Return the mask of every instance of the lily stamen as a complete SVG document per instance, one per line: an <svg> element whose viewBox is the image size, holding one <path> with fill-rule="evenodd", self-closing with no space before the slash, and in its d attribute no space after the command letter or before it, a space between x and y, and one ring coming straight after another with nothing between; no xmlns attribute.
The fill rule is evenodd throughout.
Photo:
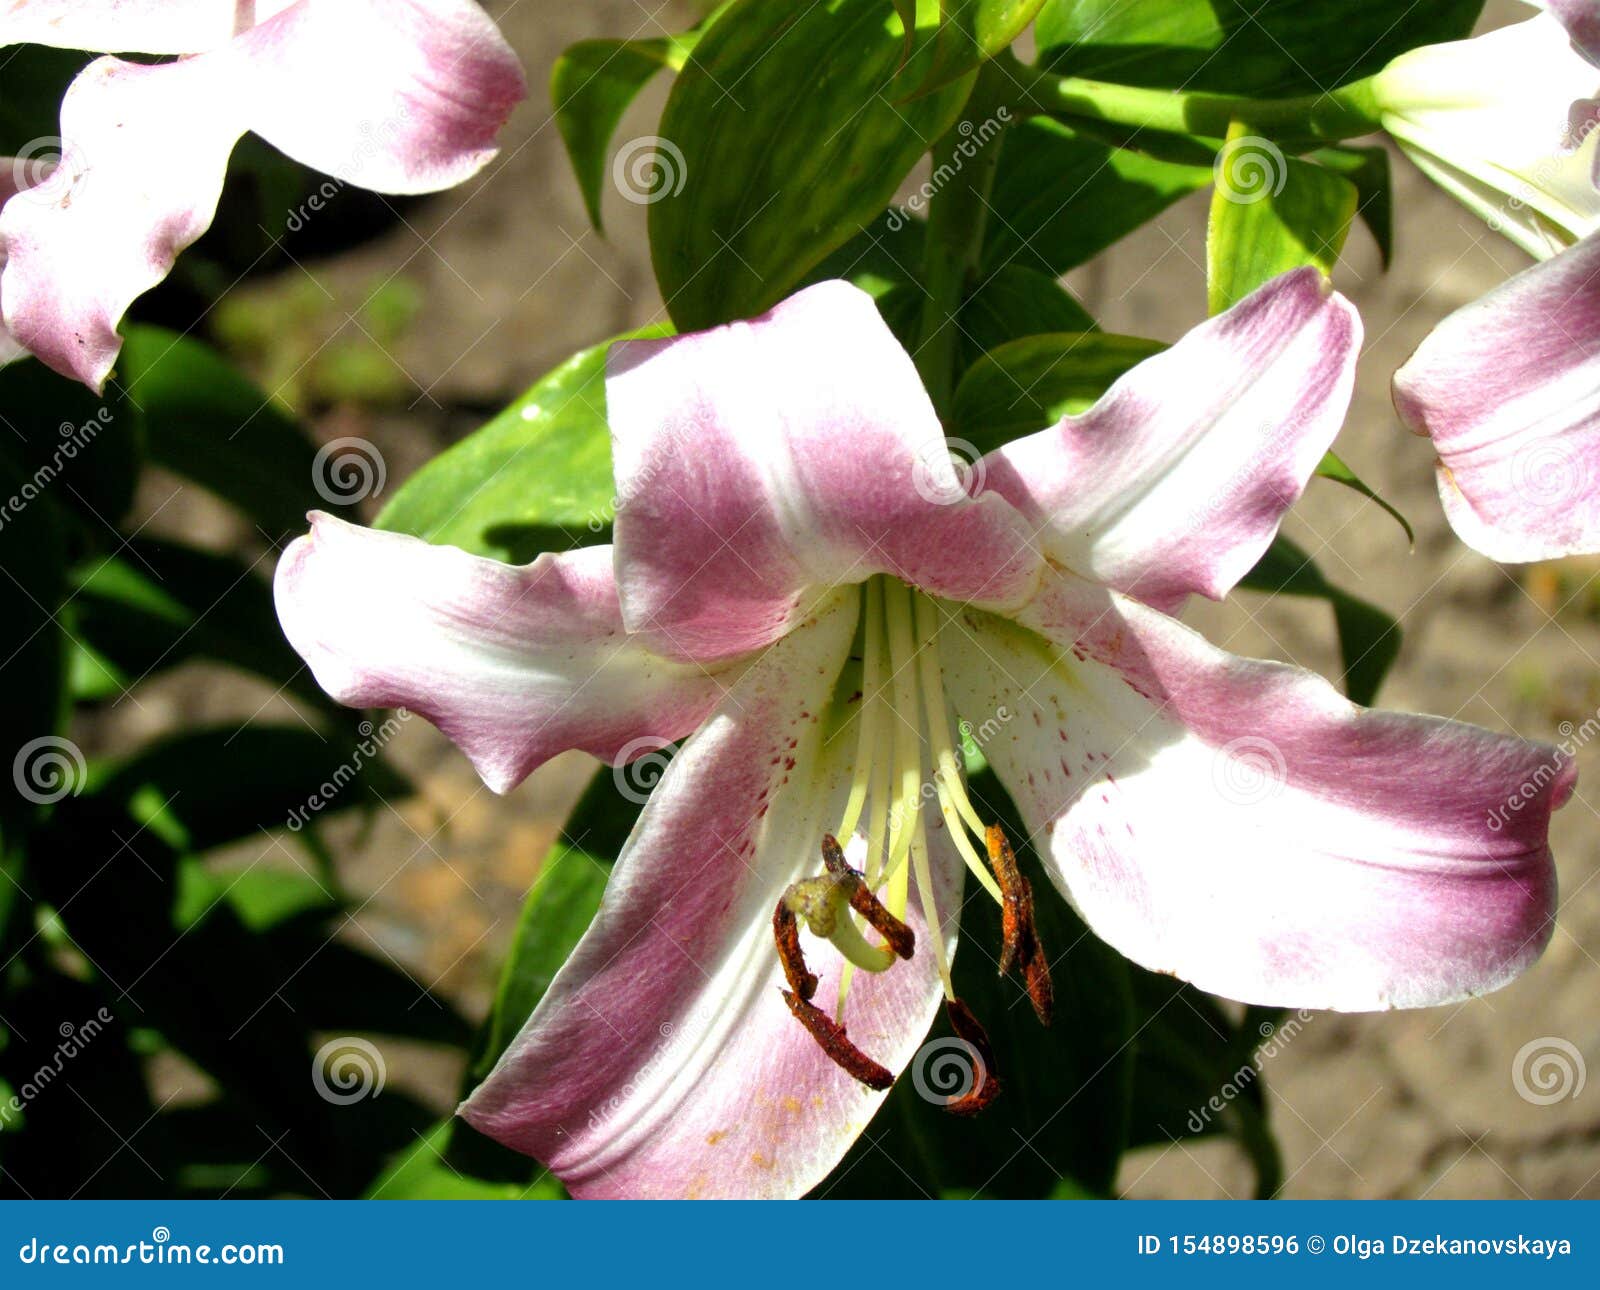
<svg viewBox="0 0 1600 1290"><path fill-rule="evenodd" d="M964 1094L950 1097L942 1108L953 1114L964 1116L974 1115L985 1109L1000 1093L1001 1085L996 1069L994 1053L986 1032L963 1000L955 996L947 1000L946 1012L956 1036L972 1047L975 1056L972 1087Z"/></svg>
<svg viewBox="0 0 1600 1290"><path fill-rule="evenodd" d="M1002 904L1002 924L1003 940L999 968L1001 975L1007 975L1020 966L1028 994L1038 1019L1046 1026L1050 1025L1053 1007L1053 989L1047 957L1039 940L1034 919L1031 885L1021 873L1003 828L998 823L988 826L986 841L989 860L1004 896Z"/></svg>
<svg viewBox="0 0 1600 1290"><path fill-rule="evenodd" d="M848 1037L844 1026L836 1022L815 1006L787 989L781 994L793 1015L802 1023L832 1060L860 1083L876 1091L887 1090L894 1082L893 1074L861 1051Z"/></svg>

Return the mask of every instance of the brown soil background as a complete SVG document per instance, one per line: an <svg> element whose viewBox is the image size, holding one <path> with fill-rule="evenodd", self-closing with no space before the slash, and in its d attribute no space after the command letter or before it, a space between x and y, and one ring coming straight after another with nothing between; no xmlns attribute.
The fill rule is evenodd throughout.
<svg viewBox="0 0 1600 1290"><path fill-rule="evenodd" d="M1600 747L1578 753L1583 782L1553 831L1563 892L1559 931L1541 964L1508 990L1461 1007L1373 1016L1318 1015L1266 1065L1273 1121L1284 1147L1290 1197L1600 1197L1600 820L1587 785L1600 784ZM1405 512L1418 531L1415 549L1379 510L1333 483L1315 482L1286 527L1332 578L1400 618L1407 641L1380 699L1388 707L1439 713L1538 738L1558 739L1562 721L1579 727L1600 706L1600 600L1592 590L1595 567L1577 563L1505 571L1464 548L1445 526L1434 494L1429 446L1400 429L1387 396L1389 375L1437 320L1525 264L1523 256L1399 162L1396 265L1384 275L1366 231L1355 231L1335 282L1361 308L1367 335L1356 398L1338 449L1358 473ZM491 5L526 66L534 94L513 119L501 158L475 182L422 206L388 237L334 262L299 268L256 292L317 291L317 345L353 337L364 299L393 276L417 287L424 305L418 324L387 350L415 391L395 410L342 409L320 419L321 435L362 434L382 447L391 490L429 456L482 421L463 409L504 402L573 350L659 315L645 248L642 209L606 192L607 240L589 229L543 91L556 53L580 37L653 35L693 21L692 5L521 0ZM333 833L344 877L363 903L342 935L402 966L417 983L419 1008L445 996L475 1017L484 1011L526 887L589 766L577 755L557 760L505 800L483 791L459 755L421 721L410 723L390 748L421 789L416 799L380 806L372 822ZM1105 328L1174 339L1204 315L1204 193L1180 204L1069 282ZM183 722L291 714L281 701L222 669L190 666L141 689L88 732L90 751L112 751ZM1338 672L1331 621L1324 606L1242 594L1224 606L1203 605L1190 619L1228 649ZM1128 1156L1119 1185L1130 1197L1247 1195L1249 1171L1227 1143L1177 1144ZM146 481L141 500L151 528L229 548L252 539L201 493L159 474ZM1596 1078L1575 1096L1537 1106L1516 1093L1512 1062L1525 1044L1552 1036L1575 1046ZM454 1056L417 1045L384 1043L390 1078L447 1111L458 1075ZM623 120L618 141L652 133L665 85L653 85ZM220 863L292 863L281 842L265 838ZM174 1067L167 1082L190 1091L197 1075ZM1517 5L1495 3L1493 21L1517 15Z"/></svg>

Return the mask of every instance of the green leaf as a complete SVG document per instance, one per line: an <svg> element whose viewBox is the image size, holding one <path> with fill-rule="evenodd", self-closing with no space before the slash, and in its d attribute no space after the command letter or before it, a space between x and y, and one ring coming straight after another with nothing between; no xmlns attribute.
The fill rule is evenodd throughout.
<svg viewBox="0 0 1600 1290"><path fill-rule="evenodd" d="M54 372L37 361L20 361L0 369L0 404L8 437L18 452L19 465L37 491L48 491L62 509L80 516L80 526L92 541L105 542L131 503L142 450L136 416L113 389L102 396Z"/></svg>
<svg viewBox="0 0 1600 1290"><path fill-rule="evenodd" d="M1211 314L1222 312L1280 274L1311 264L1329 276L1341 252L1357 207L1358 192L1351 182L1320 166L1285 155L1269 142L1258 140L1236 122L1219 157L1219 176L1211 204L1207 238L1208 303Z"/></svg>
<svg viewBox="0 0 1600 1290"><path fill-rule="evenodd" d="M66 830L77 826L71 817L79 813L99 819L111 809L178 852L193 854L268 830L303 827L310 819L410 794L410 785L378 757L381 730L327 735L301 727L254 725L193 729L157 742L111 767L94 766L83 792L59 806L55 822Z"/></svg>
<svg viewBox="0 0 1600 1290"><path fill-rule="evenodd" d="M1469 35L1483 7L1483 0L1444 0L1406 7L1360 6L1324 0L1048 0L1036 19L1035 35L1044 63L1057 72L1121 83L1264 97L1319 93L1379 71L1395 56L1419 45L1453 40Z"/></svg>
<svg viewBox="0 0 1600 1290"><path fill-rule="evenodd" d="M675 82L660 123L660 133L678 152L650 195L650 243L657 281L674 322L682 330L698 329L759 313L786 296L822 258L853 236L884 208L916 161L957 118L972 84L969 77L912 101L899 101L926 76L928 44L902 67L905 34L901 20L883 0L825 0L799 7L790 0L739 0L705 35ZM930 22L933 5L925 0L918 13Z"/></svg>
<svg viewBox="0 0 1600 1290"><path fill-rule="evenodd" d="M1377 504L1400 525L1411 545L1415 545L1415 534L1409 522L1401 512L1358 477L1331 449L1325 454L1316 471L1317 476L1338 482L1355 491Z"/></svg>
<svg viewBox="0 0 1600 1290"><path fill-rule="evenodd" d="M140 413L150 459L198 483L249 514L271 538L303 529L309 508L341 512L314 485L317 448L303 428L204 343L155 327L129 326L114 378L115 386Z"/></svg>
<svg viewBox="0 0 1600 1290"><path fill-rule="evenodd" d="M335 895L316 876L297 870L255 865L240 871L210 869L194 858L186 858L178 867L178 888L173 908L173 923L180 929L189 928L220 901L227 901L241 922L253 932L266 932L294 918L331 915L341 906Z"/></svg>
<svg viewBox="0 0 1600 1290"><path fill-rule="evenodd" d="M680 70L697 40L695 32L681 36L634 40L587 40L568 47L556 61L551 78L551 94L556 122L577 177L589 218L597 231L602 230L601 200L610 141L626 109L646 84L663 68Z"/></svg>
<svg viewBox="0 0 1600 1290"><path fill-rule="evenodd" d="M1097 324L1074 296L1052 276L1020 265L1008 265L985 277L961 305L960 318L962 359L960 368L963 372L986 352L1011 341L1041 333L1094 332Z"/></svg>
<svg viewBox="0 0 1600 1290"><path fill-rule="evenodd" d="M365 1193L365 1199L394 1200L495 1200L550 1199L561 1195L560 1185L549 1179L530 1185L525 1182L479 1178L455 1168L448 1158L457 1121L447 1120L440 1123L396 1159Z"/></svg>
<svg viewBox="0 0 1600 1290"><path fill-rule="evenodd" d="M1390 266L1393 243L1393 203L1390 156L1387 150L1379 146L1365 147L1338 146L1322 148L1308 154L1308 158L1342 175L1356 186L1358 194L1357 213L1374 237L1384 269Z"/></svg>
<svg viewBox="0 0 1600 1290"><path fill-rule="evenodd" d="M614 493L609 430L606 422L604 368L609 341L580 352L545 376L485 426L428 463L392 495L375 525L514 563L528 562L541 552L596 541L612 520ZM659 325L614 339L669 334Z"/></svg>
<svg viewBox="0 0 1600 1290"><path fill-rule="evenodd" d="M1242 589L1326 599L1332 606L1344 664L1343 679L1347 695L1357 704L1370 705L1400 649L1403 634L1397 622L1383 610L1329 583L1307 553L1280 533L1269 550L1239 584Z"/></svg>
<svg viewBox="0 0 1600 1290"><path fill-rule="evenodd" d="M1029 336L997 347L975 362L958 385L952 405L952 434L986 452L1020 436L1048 427L1064 416L1079 413L1091 406L1118 377L1146 358L1166 348L1161 342L1094 331Z"/></svg>
<svg viewBox="0 0 1600 1290"><path fill-rule="evenodd" d="M937 33L934 58L923 85L924 90L945 84L972 70L1010 46L1034 19L1045 0L949 0Z"/></svg>
<svg viewBox="0 0 1600 1290"><path fill-rule="evenodd" d="M111 557L91 557L72 572L73 691L80 700L116 697L153 673L200 656L250 670L317 707L333 707L283 637L273 606L270 584L257 568L238 559L164 541L134 538Z"/></svg>
<svg viewBox="0 0 1600 1290"><path fill-rule="evenodd" d="M479 1040L470 1073L470 1083L475 1084L484 1078L539 1003L553 978L597 913L612 866L638 813L638 805L620 796L612 771L603 767L591 782L566 825L563 834L544 859L526 901L487 1022Z"/></svg>
<svg viewBox="0 0 1600 1290"><path fill-rule="evenodd" d="M1247 1010L1244 1020L1236 1025L1213 998L1189 984L1136 967L1129 967L1139 1017L1128 1145L1168 1147L1180 1139L1226 1133L1238 1140L1257 1170L1257 1196L1270 1196L1279 1186L1281 1170L1276 1144L1266 1125L1265 1078L1255 1049L1272 1030L1272 1022L1259 1029L1255 1010Z"/></svg>
<svg viewBox="0 0 1600 1290"><path fill-rule="evenodd" d="M1036 117L1008 129L991 198L992 214L987 222L982 261L986 272L1013 263L1057 276L1090 259L1191 192L1213 183L1213 171L1208 157L1203 164L1158 158L1085 136L1056 121Z"/></svg>
<svg viewBox="0 0 1600 1290"><path fill-rule="evenodd" d="M53 749L34 741L54 739L66 717L66 640L58 614L65 596L65 537L61 514L50 496L30 494L32 478L13 457L13 447L0 440L0 620L6 624L5 644L0 653L7 698L0 708L0 759L13 773L0 795L0 838L11 853L16 834L44 803L20 793L24 782L49 795L72 786L78 778L68 765L65 779L55 779L49 768L56 762ZM15 857L6 855L0 884L10 875ZM34 747L19 766L23 748ZM70 762L77 748L65 747Z"/></svg>

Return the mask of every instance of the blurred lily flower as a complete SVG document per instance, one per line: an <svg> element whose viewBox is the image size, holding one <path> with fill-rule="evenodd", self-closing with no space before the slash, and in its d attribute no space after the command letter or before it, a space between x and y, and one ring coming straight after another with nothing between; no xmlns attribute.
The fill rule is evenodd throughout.
<svg viewBox="0 0 1600 1290"><path fill-rule="evenodd" d="M434 191L465 181L495 154L494 138L526 90L519 63L490 18L471 0L132 0L98 5L74 0L15 0L0 12L0 45L29 42L79 49L180 56L154 65L104 56L76 78L60 106L61 161L47 180L0 212L3 321L15 341L58 371L101 389L121 346L116 327L131 301L166 277L177 254L209 228L236 140L251 130L291 157L350 184L396 194Z"/></svg>
<svg viewBox="0 0 1600 1290"><path fill-rule="evenodd" d="M1568 28L1548 13L1463 41L1422 47L1401 55L1370 81L1384 127L1419 168L1467 207L1536 258L1546 258L1600 227L1600 192L1596 188L1600 71L1575 45ZM1579 5L1568 5L1572 33L1586 31Z"/></svg>
<svg viewBox="0 0 1600 1290"><path fill-rule="evenodd" d="M985 1034L954 992L950 967L968 874L1002 905L1001 969L1019 972L1041 1020L1051 1015L1047 957L1030 922L1033 896L993 818L970 796L956 749L969 729L1019 810L1051 881L1099 935L1135 961L1239 1000L1353 1010L1441 1004L1498 988L1539 955L1555 908L1548 816L1570 794L1574 770L1557 751L1442 719L1359 710L1309 671L1226 655L1169 615L1193 593L1222 597L1262 554L1338 431L1350 397L1361 329L1355 310L1310 268L1283 276L1126 374L1089 411L958 465L913 366L864 293L839 281L812 286L751 323L612 347L606 389L618 499L614 545L547 555L519 568L321 516L280 562L275 588L283 630L329 693L348 705L403 705L432 719L502 792L557 752L577 747L616 764L682 739L620 854L595 921L463 1115L482 1132L541 1159L578 1195L800 1195L823 1179L861 1131L945 1004L953 1027L983 1057ZM950 1111L977 1111L1006 1074L982 1068Z"/></svg>

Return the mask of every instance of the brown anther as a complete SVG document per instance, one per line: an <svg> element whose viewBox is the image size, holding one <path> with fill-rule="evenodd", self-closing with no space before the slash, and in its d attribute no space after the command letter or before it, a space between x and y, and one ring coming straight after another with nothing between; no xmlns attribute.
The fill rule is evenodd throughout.
<svg viewBox="0 0 1600 1290"><path fill-rule="evenodd" d="M825 834L822 843L823 859L829 874L844 886L851 906L883 939L886 946L899 958L909 960L914 954L915 940L913 930L890 912L870 890L861 874L849 865L836 838L830 834Z"/></svg>
<svg viewBox="0 0 1600 1290"><path fill-rule="evenodd" d="M814 995L818 985L818 978L807 970L800 941L797 917L781 898L773 915L773 929L779 957L790 989L803 1000L808 1000Z"/></svg>
<svg viewBox="0 0 1600 1290"><path fill-rule="evenodd" d="M791 1012L808 1030L831 1060L857 1081L876 1091L887 1090L895 1082L892 1073L860 1051L848 1037L844 1026L834 1021L814 1005L790 990L782 990L782 995Z"/></svg>
<svg viewBox="0 0 1600 1290"><path fill-rule="evenodd" d="M1002 928L1003 940L999 964L999 972L1005 976L1020 966L1026 989L1038 1019L1046 1026L1050 1025L1053 1009L1053 989L1047 957L1036 931L1031 885L1021 873L1003 828L997 823L987 826L986 837L988 859L1002 893Z"/></svg>
<svg viewBox="0 0 1600 1290"><path fill-rule="evenodd" d="M956 1036L970 1046L976 1055L973 1085L964 1095L948 1098L943 1108L954 1115L971 1116L982 1111L1000 1094L1001 1088L992 1047L986 1032L961 998L950 998L946 1003L947 1014Z"/></svg>

